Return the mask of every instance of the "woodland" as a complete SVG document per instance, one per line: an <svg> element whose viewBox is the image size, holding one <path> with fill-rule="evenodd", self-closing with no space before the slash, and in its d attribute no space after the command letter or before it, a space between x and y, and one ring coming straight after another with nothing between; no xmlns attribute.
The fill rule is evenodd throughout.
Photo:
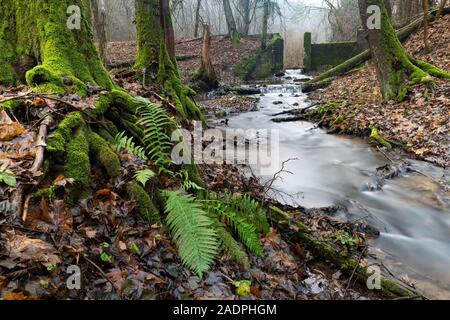
<svg viewBox="0 0 450 320"><path fill-rule="evenodd" d="M9 0L0 0L0 300L115 300L206 299L269 300L450 299L450 187L450 6L445 0ZM260 167L250 164L193 161L213 141L201 141L198 148L183 147L183 164L173 161L175 148L196 136L196 129L222 131L238 128L280 130L278 168L270 177L259 174ZM359 54L334 65L308 71L304 64L310 53L304 51L304 33L312 33L312 43L365 43ZM233 140L215 150L215 154L239 143ZM245 145L260 145L260 141L246 137Z"/></svg>

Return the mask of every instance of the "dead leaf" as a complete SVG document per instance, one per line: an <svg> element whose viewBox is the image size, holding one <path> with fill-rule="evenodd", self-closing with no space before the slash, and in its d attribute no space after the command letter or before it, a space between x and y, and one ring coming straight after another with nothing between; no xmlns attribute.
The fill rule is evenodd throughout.
<svg viewBox="0 0 450 320"><path fill-rule="evenodd" d="M26 294L22 292L9 292L11 293L6 293L3 297L4 300L21 300L19 301L26 300L38 300L38 298L29 294Z"/></svg>
<svg viewBox="0 0 450 320"><path fill-rule="evenodd" d="M9 254L10 259L18 259L22 262L28 262L32 261L41 263L45 266L58 265L61 261L57 254L57 250L51 245L43 240L30 238L26 236L20 235L13 235L11 239L7 243Z"/></svg>

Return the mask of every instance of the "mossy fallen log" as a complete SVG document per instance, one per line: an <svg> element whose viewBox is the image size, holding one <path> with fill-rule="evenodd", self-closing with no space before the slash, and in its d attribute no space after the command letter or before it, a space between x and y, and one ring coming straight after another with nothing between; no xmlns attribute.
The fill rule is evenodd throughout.
<svg viewBox="0 0 450 320"><path fill-rule="evenodd" d="M311 92L316 90L321 89L326 87L332 83L332 77L330 77L325 79L324 79L317 82L306 82L301 85L302 91L305 93Z"/></svg>
<svg viewBox="0 0 450 320"><path fill-rule="evenodd" d="M285 236L294 241L304 244L308 249L312 251L315 256L331 262L340 267L343 272L351 276L365 286L369 278L373 273L367 270L367 268L360 265L359 262L347 253L337 251L330 243L317 239L311 229L307 226L299 221L293 221L291 216L286 212L271 204L269 208L272 221L275 225ZM380 283L381 285L380 293L384 296L392 298L420 298L420 295L402 284L389 279L383 275L381 275Z"/></svg>

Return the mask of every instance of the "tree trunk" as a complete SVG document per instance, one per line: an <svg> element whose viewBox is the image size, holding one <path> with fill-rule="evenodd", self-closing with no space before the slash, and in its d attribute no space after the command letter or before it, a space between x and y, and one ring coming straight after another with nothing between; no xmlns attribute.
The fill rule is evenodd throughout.
<svg viewBox="0 0 450 320"><path fill-rule="evenodd" d="M175 52L173 28L168 4L168 0L136 0L136 21L138 44L138 53L135 65L135 70L144 70L146 81L155 80L166 90L168 96L173 99L179 112L184 118L203 119L202 113L193 99L195 92L182 84L178 71L175 56Z"/></svg>
<svg viewBox="0 0 450 320"><path fill-rule="evenodd" d="M231 39L233 43L239 43L240 41L240 36L237 30L237 27L229 0L223 0L223 4L228 31L228 35Z"/></svg>
<svg viewBox="0 0 450 320"><path fill-rule="evenodd" d="M447 0L440 0L440 4L439 9L437 13L437 18L441 18L440 17L442 14L442 12L445 6L446 6Z"/></svg>
<svg viewBox="0 0 450 320"><path fill-rule="evenodd" d="M242 2L242 10L244 11L243 16L243 24L244 22L243 34L244 36L248 36L251 22L251 15L250 0L241 0Z"/></svg>
<svg viewBox="0 0 450 320"><path fill-rule="evenodd" d="M210 29L208 25L204 23L203 28L203 41L201 61L201 66L194 73L192 78L196 81L201 81L208 88L218 88L218 82L217 78L210 56L210 40L211 42L210 33Z"/></svg>
<svg viewBox="0 0 450 320"><path fill-rule="evenodd" d="M423 14L423 20L424 34L423 32L424 40L424 46L426 51L429 52L430 50L428 43L429 27L428 20L429 4L428 0L422 0Z"/></svg>
<svg viewBox="0 0 450 320"><path fill-rule="evenodd" d="M2 0L2 10L0 10L0 77L0 83L8 85L15 84L19 81L25 81L37 91L61 93L69 91L84 95L87 91L87 84L95 85L105 88L113 88L113 83L102 63L97 50L92 40L90 4L88 0Z"/></svg>
<svg viewBox="0 0 450 320"><path fill-rule="evenodd" d="M377 71L377 77L381 87L382 94L385 100L395 99L400 101L406 98L410 84L427 83L431 82L431 75L445 78L449 78L450 74L446 73L435 67L424 62L413 62L405 51L396 35L388 15L385 5L384 0L359 0L360 13L363 24ZM370 5L377 5L381 10L381 28L368 29L368 22L369 15L366 11Z"/></svg>
<svg viewBox="0 0 450 320"><path fill-rule="evenodd" d="M269 9L269 0L264 0L263 9L263 18L262 27L261 46L263 50L265 50L267 46L267 37L268 29Z"/></svg>
<svg viewBox="0 0 450 320"><path fill-rule="evenodd" d="M197 0L196 11L195 17L194 34L194 38L196 38L198 37L198 33L200 20L200 14L201 4L201 0Z"/></svg>
<svg viewBox="0 0 450 320"><path fill-rule="evenodd" d="M91 4L93 20L94 27L96 31L98 42L99 53L105 66L108 62L107 57L107 48L106 25L106 15L105 0L91 0Z"/></svg>

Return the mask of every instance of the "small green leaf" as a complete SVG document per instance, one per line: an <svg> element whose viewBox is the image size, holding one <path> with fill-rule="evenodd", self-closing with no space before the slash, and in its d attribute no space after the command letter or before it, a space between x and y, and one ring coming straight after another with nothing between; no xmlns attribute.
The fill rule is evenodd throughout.
<svg viewBox="0 0 450 320"><path fill-rule="evenodd" d="M109 243L105 242L104 242L100 245L104 248L109 248L110 247Z"/></svg>
<svg viewBox="0 0 450 320"><path fill-rule="evenodd" d="M130 250L132 254L139 254L140 252L140 250L137 244L133 242L131 245Z"/></svg>
<svg viewBox="0 0 450 320"><path fill-rule="evenodd" d="M239 280L241 281L237 281L233 282L233 284L236 288L236 294L239 296L244 297L249 295L250 293L251 281L247 280Z"/></svg>
<svg viewBox="0 0 450 320"><path fill-rule="evenodd" d="M11 174L5 172L2 177L3 182L7 184L8 186L13 187L17 186L17 181L15 176ZM9 171L8 169L7 171Z"/></svg>
<svg viewBox="0 0 450 320"><path fill-rule="evenodd" d="M107 253L103 252L104 253L101 253L100 257L101 261L109 263L111 262L111 258Z"/></svg>

